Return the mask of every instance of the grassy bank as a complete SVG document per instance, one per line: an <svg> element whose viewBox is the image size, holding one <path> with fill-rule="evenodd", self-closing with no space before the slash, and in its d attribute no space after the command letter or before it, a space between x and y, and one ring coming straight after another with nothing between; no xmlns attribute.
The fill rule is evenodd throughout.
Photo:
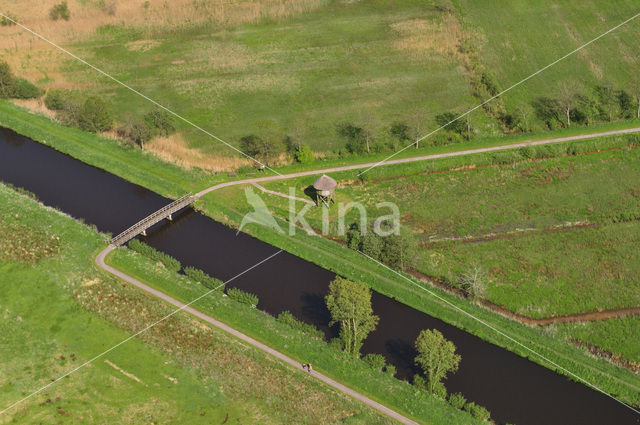
<svg viewBox="0 0 640 425"><path fill-rule="evenodd" d="M193 307L298 360L302 363L311 362L315 369L333 378L399 412L407 415L424 424L467 424L476 423L468 414L455 410L445 402L417 389L406 382L398 380L381 371L375 371L363 361L352 357L320 340L296 330L261 311L235 301L219 292L215 292L193 304ZM197 298L209 290L184 276L177 274L157 265L154 261L125 248L121 248L111 254L107 262L118 269L155 288L181 301L186 302Z"/></svg>
<svg viewBox="0 0 640 425"><path fill-rule="evenodd" d="M176 315L56 383L39 394L0 416L0 423L176 423L207 424L228 421L247 423L306 423L391 424L388 420L359 404L333 392L301 373L272 360L223 333L205 326L185 315ZM90 255L105 245L107 238L84 225L0 184L0 278L3 282L0 300L2 347L0 361L3 371L0 381L0 405L5 408L169 313L171 308L148 298L95 269ZM316 401L300 408L299 396Z"/></svg>

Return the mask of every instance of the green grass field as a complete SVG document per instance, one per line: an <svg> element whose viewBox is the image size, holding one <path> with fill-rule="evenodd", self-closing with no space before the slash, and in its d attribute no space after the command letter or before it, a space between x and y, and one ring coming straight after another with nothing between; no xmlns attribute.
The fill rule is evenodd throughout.
<svg viewBox="0 0 640 425"><path fill-rule="evenodd" d="M474 77L469 70L469 56L459 45L469 42L477 50L477 61L496 75L500 87L506 88L636 13L632 0L620 0L606 7L596 0L577 5L569 1L508 2L455 0L451 8L436 7L448 4L448 0L430 2L369 0L358 2L326 1L279 19L251 19L246 23L194 20L181 24L149 17L147 23L109 24L75 37L63 36L63 45L91 63L235 145L243 135L265 133L264 122L274 123L276 133L287 134L321 152L341 150L345 142L336 136L336 125L347 120L363 126L383 141L389 141L388 128L395 120L403 120L423 135L436 127L434 116L447 111L463 112L481 102L471 94ZM639 23L633 22L505 95L502 100L510 112L540 96L557 97L558 82L575 81L578 91L586 93L597 84L609 84L632 93L634 69L637 63L634 35ZM121 123L130 115L140 116L154 107L149 102L69 57L59 62L55 74L46 74L46 85L74 86L84 92L105 95ZM178 123L182 135L160 148L170 155L184 154L186 148L196 148L206 155L237 156L232 151L184 123ZM478 137L501 134L496 120L477 110L471 118ZM20 69L33 67L36 62L29 54L21 63ZM532 128L541 128L531 113Z"/></svg>
<svg viewBox="0 0 640 425"><path fill-rule="evenodd" d="M591 0L576 3L569 0L540 0L532 1L506 0L497 7L495 0L452 0L462 17L464 29L478 33L481 61L494 72L503 89L515 83L638 13L637 3L631 0L617 0L606 2ZM523 103L542 96L556 97L560 81L569 81L577 86L578 91L585 93L594 85L608 83L621 88L632 89L638 64L638 54L635 36L640 28L640 21L635 20L532 79L505 96L503 100L512 111Z"/></svg>
<svg viewBox="0 0 640 425"><path fill-rule="evenodd" d="M154 423L158 424L179 423L207 424L228 421L247 423L311 423L386 424L391 422L357 403L337 394L305 376L270 359L221 332L210 328L184 315L177 315L105 355L1 416L0 423ZM0 278L2 285L0 300L2 347L0 358L4 370L0 379L0 404L5 408L169 313L171 309L108 277L93 267L91 255L105 244L106 238L87 227L0 184ZM301 409L299 397L317 400Z"/></svg>

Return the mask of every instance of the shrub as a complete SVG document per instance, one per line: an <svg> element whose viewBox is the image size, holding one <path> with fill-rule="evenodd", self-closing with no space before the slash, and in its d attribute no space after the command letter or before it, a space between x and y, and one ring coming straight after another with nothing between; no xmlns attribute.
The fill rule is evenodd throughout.
<svg viewBox="0 0 640 425"><path fill-rule="evenodd" d="M78 123L83 130L94 132L105 131L109 130L112 126L113 118L105 102L99 98L93 96L86 99L79 112Z"/></svg>
<svg viewBox="0 0 640 425"><path fill-rule="evenodd" d="M381 354L368 354L363 357L364 361L371 367L376 370L378 370L382 371L386 365L386 361L385 357Z"/></svg>
<svg viewBox="0 0 640 425"><path fill-rule="evenodd" d="M36 98L40 97L42 93L41 89L34 84L25 79L20 78L15 80L14 85L14 92L13 97L21 99L29 99Z"/></svg>
<svg viewBox="0 0 640 425"><path fill-rule="evenodd" d="M5 98L9 97L13 97L15 90L15 79L8 63L0 60L0 97Z"/></svg>
<svg viewBox="0 0 640 425"><path fill-rule="evenodd" d="M631 147L635 147L640 146L640 135L635 134L627 137L627 145Z"/></svg>
<svg viewBox="0 0 640 425"><path fill-rule="evenodd" d="M334 338L333 338L330 340L328 345L338 351L343 351L344 347L343 341L338 337Z"/></svg>
<svg viewBox="0 0 640 425"><path fill-rule="evenodd" d="M462 410L466 404L467 400L463 395L459 393L454 393L456 394L451 394L448 399L450 405L458 409Z"/></svg>
<svg viewBox="0 0 640 425"><path fill-rule="evenodd" d="M138 119L130 118L127 123L119 127L117 132L119 136L136 144L141 147L142 147L144 143L150 140L152 135L151 130L148 126L145 121Z"/></svg>
<svg viewBox="0 0 640 425"><path fill-rule="evenodd" d="M421 375L415 374L412 381L413 385L418 388L426 391L427 389L427 380L423 377Z"/></svg>
<svg viewBox="0 0 640 425"><path fill-rule="evenodd" d="M323 332L318 329L314 326L297 319L291 312L287 311L282 311L277 317L277 321L284 323L291 327L315 338L323 339L324 335Z"/></svg>
<svg viewBox="0 0 640 425"><path fill-rule="evenodd" d="M396 368L395 366L391 364L387 364L385 367L384 371L391 376L395 376L396 372Z"/></svg>
<svg viewBox="0 0 640 425"><path fill-rule="evenodd" d="M69 20L70 18L70 12L66 1L62 1L62 2L54 5L50 10L49 15L52 20L56 20L60 19Z"/></svg>
<svg viewBox="0 0 640 425"><path fill-rule="evenodd" d="M451 131L444 130L434 134L431 140L431 144L435 146L441 146L453 144L460 143L464 140L462 135L458 133Z"/></svg>
<svg viewBox="0 0 640 425"><path fill-rule="evenodd" d="M484 421L488 421L490 417L489 411L485 408L472 402L468 402L470 403L465 404L464 409L466 411L476 418Z"/></svg>
<svg viewBox="0 0 640 425"><path fill-rule="evenodd" d="M44 99L45 106L50 110L59 111L63 109L66 103L70 101L71 97L71 92L67 90L59 89L50 89L47 93Z"/></svg>
<svg viewBox="0 0 640 425"><path fill-rule="evenodd" d="M314 161L314 155L309 146L308 145L304 145L299 148L296 149L294 156L296 161L302 164L306 164L310 163Z"/></svg>
<svg viewBox="0 0 640 425"><path fill-rule="evenodd" d="M447 396L447 391L445 386L442 382L438 382L434 384L432 393L436 396L444 400L446 400Z"/></svg>
<svg viewBox="0 0 640 425"><path fill-rule="evenodd" d="M17 18L12 14L8 12L3 13L5 16L0 17L0 26L11 26L15 25L15 21L17 21Z"/></svg>
<svg viewBox="0 0 640 425"><path fill-rule="evenodd" d="M79 124L79 120L81 108L81 105L77 102L73 100L67 100L63 105L62 109L58 112L57 116L60 121L65 125L70 126L74 126Z"/></svg>
<svg viewBox="0 0 640 425"><path fill-rule="evenodd" d="M143 118L148 127L155 133L166 136L176 131L174 124L173 116L169 113L163 110L157 110L145 114Z"/></svg>
<svg viewBox="0 0 640 425"><path fill-rule="evenodd" d="M579 153L579 149L577 145L574 143L573 143L566 147L566 154L572 156L574 156L578 154Z"/></svg>
<svg viewBox="0 0 640 425"><path fill-rule="evenodd" d="M170 256L151 247L145 243L140 241L137 239L133 239L128 243L128 247L134 251L151 259L157 261L161 262L167 269L172 271L177 272L181 269L181 263L176 259Z"/></svg>
<svg viewBox="0 0 640 425"><path fill-rule="evenodd" d="M258 305L259 300L257 296L253 294L243 291L237 288L231 288L227 290L227 295L232 299L238 302L249 305L254 308Z"/></svg>
<svg viewBox="0 0 640 425"><path fill-rule="evenodd" d="M196 282L201 284L205 287L209 289L221 289L223 285L222 282L210 276L202 270L191 267L185 267L184 272L187 277Z"/></svg>

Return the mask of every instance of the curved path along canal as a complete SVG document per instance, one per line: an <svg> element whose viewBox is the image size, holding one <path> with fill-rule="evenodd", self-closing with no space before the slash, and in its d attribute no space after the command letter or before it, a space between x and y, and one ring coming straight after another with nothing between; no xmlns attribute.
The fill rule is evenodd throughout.
<svg viewBox="0 0 640 425"><path fill-rule="evenodd" d="M609 397L421 312L375 292L372 298L374 310L381 318L378 328L368 337L363 348L364 353L382 353L397 367L399 376L405 378L415 373L413 341L421 329L437 328L449 339L454 341L463 359L459 371L446 381L449 392L462 392L467 398L487 407L498 424L513 423L520 425L565 425L640 424L640 417ZM100 231L117 233L170 202L157 194L7 130L0 130L0 179L34 192L42 202L95 225ZM236 236L235 231L188 208L171 223L161 223L151 228L145 242L177 258L184 264L199 268L223 281L276 252L276 248L243 233ZM272 315L288 309L297 317L314 324L332 337L336 330L328 327L329 317L323 299L334 274L288 253L283 253L234 281L232 285L257 294L260 299L259 307Z"/></svg>

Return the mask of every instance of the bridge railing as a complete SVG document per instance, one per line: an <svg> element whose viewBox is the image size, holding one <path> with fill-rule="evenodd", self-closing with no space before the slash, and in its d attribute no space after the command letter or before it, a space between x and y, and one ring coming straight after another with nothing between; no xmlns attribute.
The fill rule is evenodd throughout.
<svg viewBox="0 0 640 425"><path fill-rule="evenodd" d="M190 204L196 199L191 194L187 194L146 217L111 239L111 244L117 246L121 245L136 236L150 227L160 221Z"/></svg>

